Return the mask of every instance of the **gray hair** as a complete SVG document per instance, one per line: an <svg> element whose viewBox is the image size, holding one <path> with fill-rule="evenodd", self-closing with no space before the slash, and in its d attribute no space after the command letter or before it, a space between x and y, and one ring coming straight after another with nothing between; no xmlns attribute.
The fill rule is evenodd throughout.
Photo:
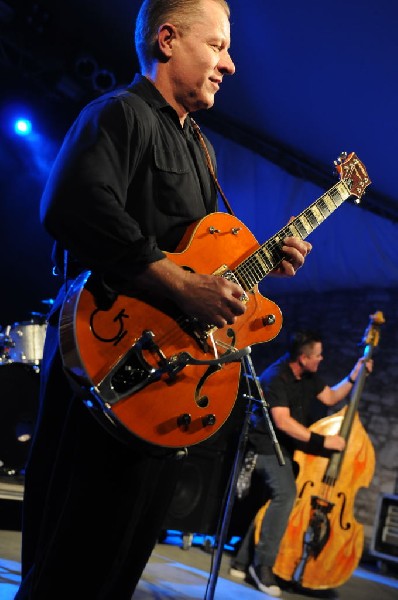
<svg viewBox="0 0 398 600"><path fill-rule="evenodd" d="M200 0L144 0L139 11L136 21L135 34L135 46L142 73L149 69L155 59L158 58L157 37L158 30L161 24L167 21L172 22L183 30L188 28L194 21L202 15L202 4ZM213 0L224 8L229 19L230 17L230 10L227 0Z"/></svg>

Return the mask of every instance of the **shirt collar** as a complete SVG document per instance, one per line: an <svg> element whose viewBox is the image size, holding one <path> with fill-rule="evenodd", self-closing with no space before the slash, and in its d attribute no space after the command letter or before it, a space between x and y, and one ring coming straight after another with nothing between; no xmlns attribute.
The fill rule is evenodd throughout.
<svg viewBox="0 0 398 600"><path fill-rule="evenodd" d="M165 99L153 83L146 77L141 74L137 73L131 83L127 88L128 91L134 92L138 92L140 96L151 106L155 109L159 110L164 109L171 112L178 125L180 122L178 116L175 110ZM183 129L185 133L191 130L189 115L187 119L185 119Z"/></svg>
<svg viewBox="0 0 398 600"><path fill-rule="evenodd" d="M144 76L140 74L136 74L132 82L127 89L133 92L137 91L142 98L149 104L155 108L159 109L168 107L172 109L172 108L155 86L149 79Z"/></svg>

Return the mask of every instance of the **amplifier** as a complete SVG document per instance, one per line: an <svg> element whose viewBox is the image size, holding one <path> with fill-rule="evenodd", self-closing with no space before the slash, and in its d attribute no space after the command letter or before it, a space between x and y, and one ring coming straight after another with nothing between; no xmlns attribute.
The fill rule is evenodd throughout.
<svg viewBox="0 0 398 600"><path fill-rule="evenodd" d="M376 520L370 548L370 553L382 559L398 563L398 495L390 495L384 494L379 496L376 511Z"/></svg>

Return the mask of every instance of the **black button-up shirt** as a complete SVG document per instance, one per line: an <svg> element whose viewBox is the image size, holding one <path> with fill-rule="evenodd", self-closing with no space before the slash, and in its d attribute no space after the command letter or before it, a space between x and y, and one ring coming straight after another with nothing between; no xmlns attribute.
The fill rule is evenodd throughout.
<svg viewBox="0 0 398 600"><path fill-rule="evenodd" d="M69 273L74 276L83 269L93 270L113 284L128 285L136 272L149 263L163 258L163 251L174 251L188 225L217 209L217 191L208 169L203 150L193 130L188 116L182 128L177 114L148 79L137 75L131 85L125 89L109 93L95 100L85 107L67 134L51 173L42 198L41 215L44 225L56 241L54 257L61 273L65 247L69 252ZM214 150L206 138L206 143L215 167Z"/></svg>

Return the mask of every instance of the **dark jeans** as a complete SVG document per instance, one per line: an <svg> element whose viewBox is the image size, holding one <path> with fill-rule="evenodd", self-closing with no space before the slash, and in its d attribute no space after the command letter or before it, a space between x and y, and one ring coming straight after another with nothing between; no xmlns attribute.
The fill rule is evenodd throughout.
<svg viewBox="0 0 398 600"><path fill-rule="evenodd" d="M233 562L234 566L245 569L252 563L258 565L273 566L277 556L280 543L286 529L290 513L293 507L296 496L296 488L293 464L289 456L284 456L286 465L280 466L277 457L273 455L258 455L255 469L271 493L271 498L262 523L259 543L254 547L254 520L252 521Z"/></svg>
<svg viewBox="0 0 398 600"><path fill-rule="evenodd" d="M22 582L15 600L116 600L130 600L160 533L183 461L175 459L175 453L151 448L132 437L131 444L123 443L105 429L88 410L81 399L73 393L63 371L58 344L58 323L50 323L47 330L41 378L41 404L36 429L26 470L22 536Z"/></svg>

